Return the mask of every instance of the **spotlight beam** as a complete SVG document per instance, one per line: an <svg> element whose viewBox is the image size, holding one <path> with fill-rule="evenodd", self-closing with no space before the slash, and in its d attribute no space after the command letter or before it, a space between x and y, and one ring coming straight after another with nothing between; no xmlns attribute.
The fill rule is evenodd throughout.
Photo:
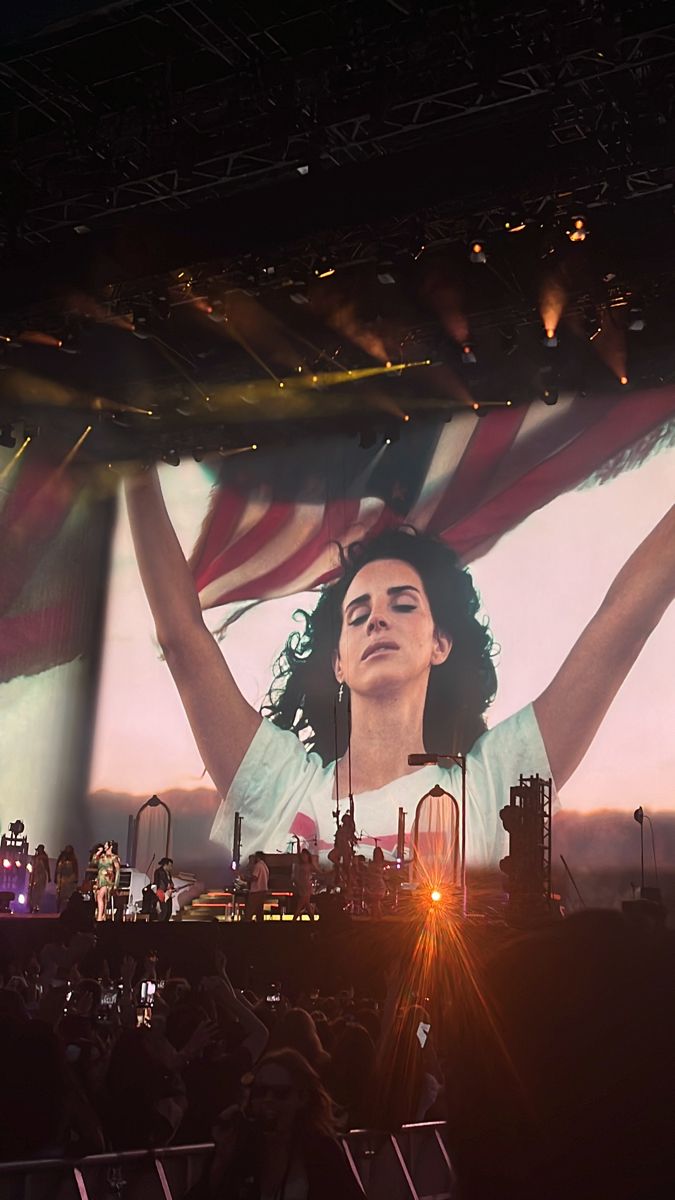
<svg viewBox="0 0 675 1200"><path fill-rule="evenodd" d="M58 467L56 473L57 476L64 471L73 460L92 431L93 426L88 425L66 455Z"/></svg>
<svg viewBox="0 0 675 1200"><path fill-rule="evenodd" d="M32 439L30 436L26 436L21 446L17 448L13 456L0 473L0 483L4 481L9 475L24 453Z"/></svg>

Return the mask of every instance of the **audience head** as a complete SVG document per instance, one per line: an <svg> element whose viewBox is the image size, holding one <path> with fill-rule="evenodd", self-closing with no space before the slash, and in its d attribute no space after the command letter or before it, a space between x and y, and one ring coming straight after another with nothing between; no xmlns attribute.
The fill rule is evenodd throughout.
<svg viewBox="0 0 675 1200"><path fill-rule="evenodd" d="M259 1061L251 1075L248 1105L249 1115L261 1124L266 1131L290 1135L308 1133L334 1135L335 1127L331 1101L317 1074L303 1056L293 1049L280 1049L267 1054Z"/></svg>
<svg viewBox="0 0 675 1200"><path fill-rule="evenodd" d="M270 1042L272 1049L292 1048L304 1057L314 1070L321 1072L331 1058L323 1048L313 1018L304 1009L292 1008L282 1015L273 1027Z"/></svg>

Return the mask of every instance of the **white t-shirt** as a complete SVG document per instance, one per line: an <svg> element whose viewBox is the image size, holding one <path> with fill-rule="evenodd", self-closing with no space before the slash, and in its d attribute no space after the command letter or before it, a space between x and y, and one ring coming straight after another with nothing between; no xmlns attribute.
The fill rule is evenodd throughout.
<svg viewBox="0 0 675 1200"><path fill-rule="evenodd" d="M235 810L242 815L242 856L261 848L269 852L285 851L292 832L324 851L333 847L335 826L334 816L335 764L324 766L318 754L307 752L294 733L279 729L264 718L246 753L225 800L220 805L210 834L211 840L231 848ZM467 820L467 863L474 866L494 866L507 851L507 836L499 818L499 810L509 802L509 788L517 784L521 774L550 778L550 766L532 705L527 706L477 739L467 756L466 773ZM356 829L365 843L377 838L387 858L395 856L399 806L407 812L407 828L412 827L417 803L437 784L459 801L461 796L461 768L454 763L451 767L427 766L390 782L387 786L354 796Z"/></svg>
<svg viewBox="0 0 675 1200"><path fill-rule="evenodd" d="M251 874L250 891L252 893L268 891L269 879L269 870L266 864L261 859L255 863Z"/></svg>

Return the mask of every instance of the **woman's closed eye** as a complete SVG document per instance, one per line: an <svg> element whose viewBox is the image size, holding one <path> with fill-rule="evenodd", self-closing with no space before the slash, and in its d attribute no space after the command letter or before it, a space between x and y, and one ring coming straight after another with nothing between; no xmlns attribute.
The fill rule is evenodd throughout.
<svg viewBox="0 0 675 1200"><path fill-rule="evenodd" d="M351 616L347 623L349 627L353 627L361 625L365 623L370 615L369 610L356 610Z"/></svg>
<svg viewBox="0 0 675 1200"><path fill-rule="evenodd" d="M357 627L363 625L370 617L370 609L357 609L351 616L347 623L349 627ZM398 613L409 613L415 611L418 606L414 603L396 602L391 605L391 610Z"/></svg>

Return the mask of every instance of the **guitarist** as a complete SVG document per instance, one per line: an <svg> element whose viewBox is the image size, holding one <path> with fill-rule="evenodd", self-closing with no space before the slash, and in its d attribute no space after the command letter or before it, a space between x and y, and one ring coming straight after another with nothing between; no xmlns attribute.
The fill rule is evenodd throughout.
<svg viewBox="0 0 675 1200"><path fill-rule="evenodd" d="M154 873L153 885L157 901L156 919L160 921L170 921L172 914L172 896L175 890L172 877L173 859L164 856L160 861Z"/></svg>

